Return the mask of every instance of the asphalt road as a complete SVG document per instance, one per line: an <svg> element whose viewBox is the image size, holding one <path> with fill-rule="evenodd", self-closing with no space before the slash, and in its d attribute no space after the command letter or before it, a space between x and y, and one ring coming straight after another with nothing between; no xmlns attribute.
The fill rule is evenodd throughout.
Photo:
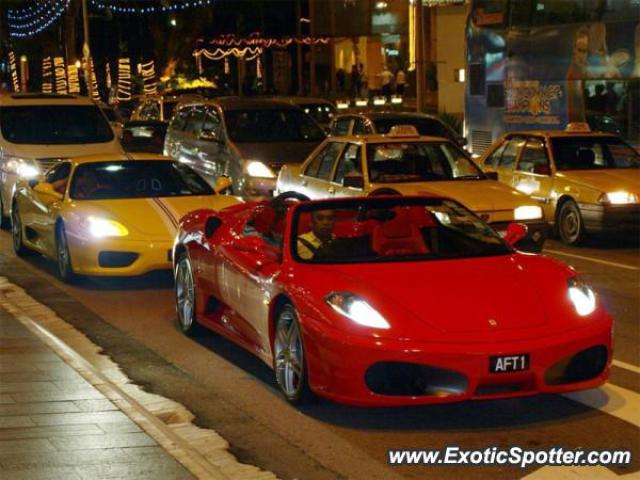
<svg viewBox="0 0 640 480"><path fill-rule="evenodd" d="M555 447L592 449L632 448L633 464L626 469L612 468L617 475L640 471L640 428L604 411L615 400L640 406L640 240L599 239L582 248L569 248L552 240L547 243L548 254L572 265L592 285L615 318L614 361L610 383L624 389L628 396L606 399L593 408L561 396L541 396L516 400L480 401L433 407L382 409L349 408L322 401L299 410L289 406L278 394L270 370L255 358L214 334L194 340L182 336L175 322L172 283L169 272L132 280L90 279L78 287L68 287L56 279L54 265L37 256L24 260L13 257L9 232L0 232L0 275L6 276L90 337L108 353L134 381L148 389L182 403L197 415L197 424L216 430L230 442L233 452L242 460L273 471L283 479L319 479L468 478L512 479L533 473L537 468L522 470L511 467L391 467L386 464L388 448L439 449L449 445L481 449L491 446L518 446L538 449Z"/></svg>

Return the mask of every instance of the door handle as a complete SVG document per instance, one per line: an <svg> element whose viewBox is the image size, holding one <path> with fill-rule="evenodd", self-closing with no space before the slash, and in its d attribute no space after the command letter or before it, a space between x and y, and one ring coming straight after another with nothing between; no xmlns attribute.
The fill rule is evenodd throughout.
<svg viewBox="0 0 640 480"><path fill-rule="evenodd" d="M333 187L329 187L328 192L328 194L332 195L335 194L335 188Z"/></svg>

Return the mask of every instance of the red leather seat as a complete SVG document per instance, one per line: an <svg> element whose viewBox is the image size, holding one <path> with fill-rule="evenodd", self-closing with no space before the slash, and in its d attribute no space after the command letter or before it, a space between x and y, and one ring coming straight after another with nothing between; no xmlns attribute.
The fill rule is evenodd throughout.
<svg viewBox="0 0 640 480"><path fill-rule="evenodd" d="M423 254L428 253L428 249L417 226L413 223L409 214L405 209L397 209L395 217L392 219L375 226L372 235L372 247L375 252L382 256L408 255Z"/></svg>

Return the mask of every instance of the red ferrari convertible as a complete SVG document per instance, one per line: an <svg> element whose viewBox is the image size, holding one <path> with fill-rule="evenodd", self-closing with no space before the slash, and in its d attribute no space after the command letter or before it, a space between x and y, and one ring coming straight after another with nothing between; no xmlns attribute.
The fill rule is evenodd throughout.
<svg viewBox="0 0 640 480"><path fill-rule="evenodd" d="M314 394L345 404L382 406L452 402L470 399L486 399L572 391L599 386L607 379L611 358L612 320L592 291L568 266L543 256L518 252L512 246L527 233L523 225L511 224L504 239L467 208L448 198L391 196L291 202L292 191L268 201L236 205L220 211L198 210L183 218L173 252L178 320L183 331L191 335L203 327L216 331L258 356L274 369L277 383L289 402L299 403Z"/></svg>

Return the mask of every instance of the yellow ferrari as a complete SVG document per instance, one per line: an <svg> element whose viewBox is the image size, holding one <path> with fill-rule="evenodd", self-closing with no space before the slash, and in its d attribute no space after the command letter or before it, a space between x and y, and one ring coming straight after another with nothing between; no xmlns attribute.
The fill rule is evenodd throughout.
<svg viewBox="0 0 640 480"><path fill-rule="evenodd" d="M113 276L135 276L159 269L171 269L171 252L175 233L181 217L191 211L201 209L217 210L239 202L236 198L218 194L228 186L228 179L220 178L214 188L187 166L168 158L156 155L95 155L62 160L49 169L40 179L20 182L13 198L12 219L13 246L16 253L21 256L33 251L57 261L59 276L68 283L80 275Z"/></svg>

